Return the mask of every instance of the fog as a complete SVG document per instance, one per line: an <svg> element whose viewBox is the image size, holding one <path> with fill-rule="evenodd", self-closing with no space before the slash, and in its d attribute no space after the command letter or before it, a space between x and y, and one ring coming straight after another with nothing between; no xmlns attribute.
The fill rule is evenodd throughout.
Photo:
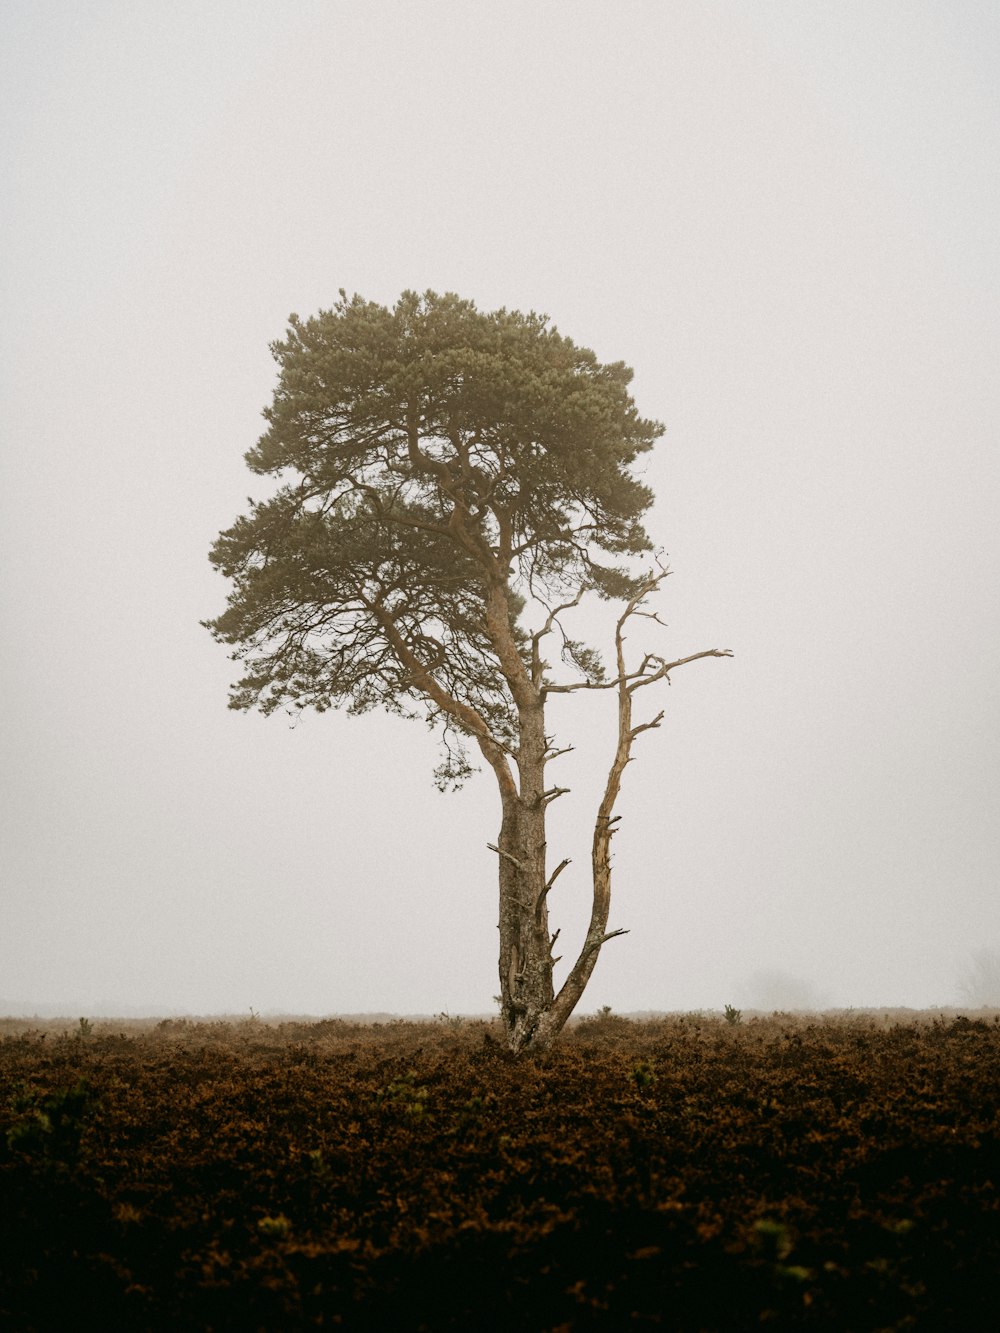
<svg viewBox="0 0 1000 1333"><path fill-rule="evenodd" d="M640 736L623 790L610 926L630 931L606 946L582 1006L623 1012L749 1006L931 1006L969 1001L968 979L1000 944L998 300L1000 9L984 0L552 3L175 3L7 0L0 15L2 354L2 903L0 1013L489 1013L496 988L496 791L488 771L455 796L434 791L435 739L420 725L375 715L261 719L226 710L233 665L198 622L221 611L226 591L206 551L262 485L243 465L275 383L268 343L346 290L391 304L403 289L454 291L485 308L537 309L603 359L628 362L639 411L668 425L644 472L658 499L647 526L671 561L650 646L675 657L717 646L736 656L689 664L647 705L668 708L662 729ZM553 808L550 857L573 857L549 904L568 960L586 928L590 823L610 754L613 701L600 695L553 704L556 736L576 748L553 774L573 791Z"/></svg>

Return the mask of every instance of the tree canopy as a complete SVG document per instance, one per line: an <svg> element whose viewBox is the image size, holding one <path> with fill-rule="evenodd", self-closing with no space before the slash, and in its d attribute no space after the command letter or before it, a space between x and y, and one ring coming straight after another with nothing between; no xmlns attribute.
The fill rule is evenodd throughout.
<svg viewBox="0 0 1000 1333"><path fill-rule="evenodd" d="M503 658L513 650L527 664L531 646L520 616L529 598L550 606L588 588L604 596L628 596L638 585L627 560L652 548L641 521L653 494L629 472L636 458L651 447L664 428L640 417L628 390L633 373L621 362L607 364L557 331L544 316L505 310L485 313L455 295L404 293L393 309L342 293L334 306L305 321L292 315L286 337L271 346L280 374L264 435L246 457L252 471L280 478L280 488L220 536L210 558L234 584L227 610L208 626L245 663L246 673L232 691L231 705L243 709L347 707L355 713L379 707L444 723L450 756L439 772L442 781L458 779L467 771L459 736L489 737L506 750L516 746L516 664ZM587 675L600 673L597 654L567 639L565 652ZM506 624L498 642L489 593L502 587Z"/></svg>

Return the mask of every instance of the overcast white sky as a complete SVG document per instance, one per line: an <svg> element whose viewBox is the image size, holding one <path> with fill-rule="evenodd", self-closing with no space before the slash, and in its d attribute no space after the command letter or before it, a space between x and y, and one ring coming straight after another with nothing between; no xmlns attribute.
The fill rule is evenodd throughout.
<svg viewBox="0 0 1000 1333"><path fill-rule="evenodd" d="M496 989L496 792L487 773L456 797L432 789L436 745L420 725L377 717L252 718L226 710L232 666L198 621L221 610L225 588L205 559L210 542L263 486L242 464L275 381L267 343L347 289L390 304L404 288L453 290L481 305L540 310L604 359L631 363L638 408L669 427L646 472L659 498L649 526L673 565L660 608L671 629L652 646L675 655L730 646L737 656L676 672L665 727L643 737L625 781L611 924L632 932L606 947L582 1008L676 1010L739 1004L951 1004L970 955L1000 945L998 309L1000 305L1000 8L991 0L671 0L547 3L6 0L0 12L3 638L1 1012L431 1012L489 1012ZM578 753L560 761L550 854L575 858L552 897L567 956L586 922L590 819L608 750L610 699L562 704L555 730Z"/></svg>

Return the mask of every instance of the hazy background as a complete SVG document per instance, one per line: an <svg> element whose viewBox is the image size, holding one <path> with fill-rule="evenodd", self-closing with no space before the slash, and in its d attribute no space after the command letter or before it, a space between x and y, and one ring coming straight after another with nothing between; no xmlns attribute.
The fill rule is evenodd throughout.
<svg viewBox="0 0 1000 1333"><path fill-rule="evenodd" d="M582 1008L649 1009L954 1003L970 957L1000 945L998 302L1000 295L1000 8L991 0L541 3L6 0L0 12L3 622L1 1012L488 1012L496 986L496 790L487 772L456 797L432 789L436 744L421 726L374 716L263 720L226 711L232 666L198 621L221 610L226 589L205 559L210 542L265 485L243 466L275 379L267 343L347 289L390 304L404 288L453 290L481 305L543 310L574 339L634 366L638 407L669 427L646 473L659 498L649 525L673 564L652 646L673 655L730 646L737 656L677 671L663 729L641 738L623 796L611 925L632 931L606 948ZM590 818L609 752L611 699L553 705L558 737L579 747L552 774L575 792L554 807L550 854L574 857L551 902L567 956L585 929Z"/></svg>

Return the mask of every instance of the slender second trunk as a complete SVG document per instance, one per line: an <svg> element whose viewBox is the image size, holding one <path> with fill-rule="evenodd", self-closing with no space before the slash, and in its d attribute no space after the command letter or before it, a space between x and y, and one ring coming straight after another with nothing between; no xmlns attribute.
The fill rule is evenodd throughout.
<svg viewBox="0 0 1000 1333"><path fill-rule="evenodd" d="M592 848L592 895L591 918L583 946L565 981L542 1017L534 1033L533 1044L536 1049L544 1049L555 1039L578 1004L594 970L603 946L609 939L626 932L620 930L606 933L611 901L611 841L617 827L611 813L619 790L621 775L627 759L627 748L620 746L595 823Z"/></svg>

